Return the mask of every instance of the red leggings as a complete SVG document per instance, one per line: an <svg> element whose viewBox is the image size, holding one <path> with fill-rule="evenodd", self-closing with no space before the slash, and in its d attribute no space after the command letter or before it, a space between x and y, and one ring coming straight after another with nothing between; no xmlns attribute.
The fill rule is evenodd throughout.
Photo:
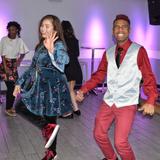
<svg viewBox="0 0 160 160"><path fill-rule="evenodd" d="M115 128L114 133L115 131L114 138L114 142L115 148L117 152L120 156L122 160L135 160L135 157L130 145L128 141L128 137L131 130L136 111L136 107L135 105L122 107L123 108L116 108L115 104L111 107L110 107L104 102L103 102L100 107L100 109L98 113L97 114L95 122L94 135L95 139L101 150L107 159L108 160L116 160L117 157L115 152L108 137L108 131L114 119L115 123Z"/></svg>

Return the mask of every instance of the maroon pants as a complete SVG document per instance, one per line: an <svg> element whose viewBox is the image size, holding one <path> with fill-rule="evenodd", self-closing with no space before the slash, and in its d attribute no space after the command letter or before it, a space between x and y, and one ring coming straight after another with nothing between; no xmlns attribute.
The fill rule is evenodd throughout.
<svg viewBox="0 0 160 160"><path fill-rule="evenodd" d="M123 108L118 108L114 105L111 107L110 107L104 102L103 102L100 107L100 109L98 113L97 114L95 122L94 135L95 139L101 150L107 159L108 160L116 160L116 154L108 137L108 131L114 119L115 123L114 138L114 142L115 148L117 152L120 156L122 160L135 160L135 157L130 145L128 141L128 137L131 130L136 111L136 107L135 105L122 107Z"/></svg>

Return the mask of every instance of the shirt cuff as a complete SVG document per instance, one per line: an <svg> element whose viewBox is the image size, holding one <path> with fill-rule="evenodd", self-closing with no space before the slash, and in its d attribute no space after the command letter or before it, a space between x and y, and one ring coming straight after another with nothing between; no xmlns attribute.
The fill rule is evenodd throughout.
<svg viewBox="0 0 160 160"><path fill-rule="evenodd" d="M56 68L62 72L64 72L56 63L55 59L54 61L54 57L53 53L48 52L51 59L52 63Z"/></svg>
<svg viewBox="0 0 160 160"><path fill-rule="evenodd" d="M154 105L156 101L157 97L149 97L146 101L146 103Z"/></svg>
<svg viewBox="0 0 160 160"><path fill-rule="evenodd" d="M86 94L88 91L89 90L85 87L81 87L80 90L84 93L82 94Z"/></svg>

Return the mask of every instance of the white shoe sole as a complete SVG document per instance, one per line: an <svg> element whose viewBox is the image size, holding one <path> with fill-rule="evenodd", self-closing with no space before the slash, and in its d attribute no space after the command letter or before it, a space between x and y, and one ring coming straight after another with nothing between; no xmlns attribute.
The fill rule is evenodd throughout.
<svg viewBox="0 0 160 160"><path fill-rule="evenodd" d="M47 149L51 146L59 130L60 126L59 125L56 125L55 129L54 127L54 130L46 144L45 147Z"/></svg>
<svg viewBox="0 0 160 160"><path fill-rule="evenodd" d="M16 113L10 113L9 111L5 111L5 114L8 116L12 117L16 117Z"/></svg>
<svg viewBox="0 0 160 160"><path fill-rule="evenodd" d="M58 156L56 155L53 160L57 160Z"/></svg>

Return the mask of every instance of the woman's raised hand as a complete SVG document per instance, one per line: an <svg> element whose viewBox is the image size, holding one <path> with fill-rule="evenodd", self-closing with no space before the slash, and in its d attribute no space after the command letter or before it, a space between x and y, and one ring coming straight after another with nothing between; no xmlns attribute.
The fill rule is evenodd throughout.
<svg viewBox="0 0 160 160"><path fill-rule="evenodd" d="M48 33L46 38L45 39L43 43L44 43L44 45L48 51L48 52L53 53L54 51L54 44L57 39L58 39L57 32L53 32L55 33Z"/></svg>

